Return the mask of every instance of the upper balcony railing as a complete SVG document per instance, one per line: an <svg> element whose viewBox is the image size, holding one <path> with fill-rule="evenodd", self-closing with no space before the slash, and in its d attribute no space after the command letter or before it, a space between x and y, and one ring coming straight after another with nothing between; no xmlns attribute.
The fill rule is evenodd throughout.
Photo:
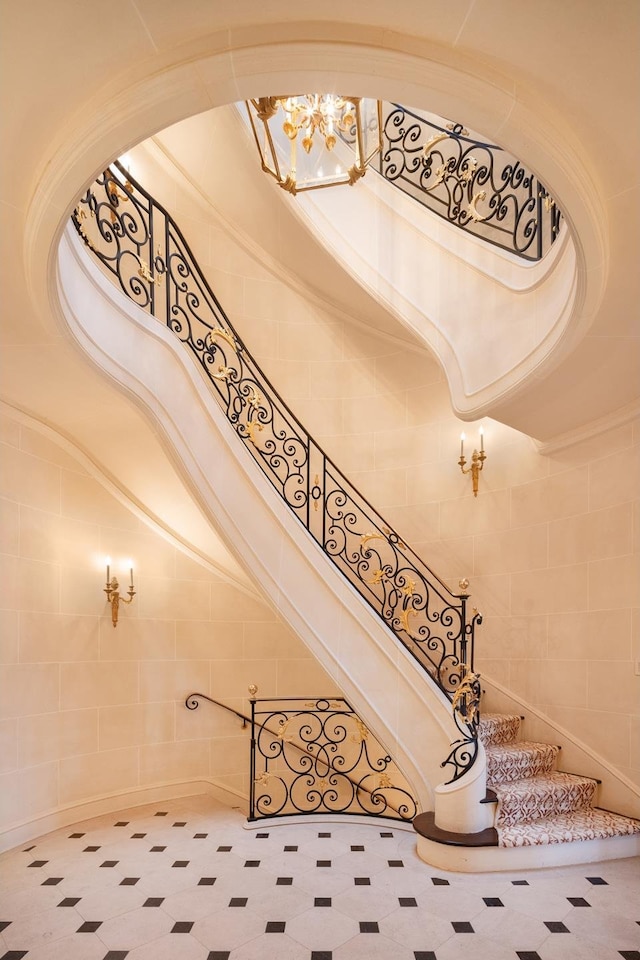
<svg viewBox="0 0 640 960"><path fill-rule="evenodd" d="M474 762L477 752L477 711L471 711L470 679L473 669L474 626L482 620L477 610L467 611L468 593L455 594L412 550L341 473L297 419L258 366L227 317L200 270L181 232L167 212L117 163L99 177L80 200L71 219L87 247L133 302L164 324L186 345L208 376L217 401L244 447L292 512L332 562L455 705L454 715L461 734L443 765L453 766L452 780L458 779Z"/></svg>
<svg viewBox="0 0 640 960"><path fill-rule="evenodd" d="M383 106L383 134L378 170L386 179L441 217L464 231L529 261L537 261L543 258L559 235L562 216L555 202L539 179L517 159L497 145L485 142L472 135L459 123L448 123L442 118L420 115L399 105L385 102Z"/></svg>

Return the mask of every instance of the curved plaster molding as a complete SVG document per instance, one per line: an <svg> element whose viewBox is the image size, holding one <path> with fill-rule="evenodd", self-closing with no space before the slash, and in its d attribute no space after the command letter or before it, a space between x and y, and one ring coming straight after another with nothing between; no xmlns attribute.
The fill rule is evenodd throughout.
<svg viewBox="0 0 640 960"><path fill-rule="evenodd" d="M234 576L220 564L204 554L173 531L130 491L123 486L103 464L99 463L73 440L48 424L29 413L0 399L0 412L28 428L37 432L51 441L71 457L115 499L154 532L203 568L252 598L264 601L264 597L250 585Z"/></svg>
<svg viewBox="0 0 640 960"><path fill-rule="evenodd" d="M360 26L345 30L345 24L288 24L245 27L202 38L143 61L96 93L68 123L43 159L26 220L24 257L29 288L44 317L55 276L54 252L64 224L82 184L88 183L106 163L134 143L175 122L204 109L262 94L264 89L315 88L327 82L346 84L368 95L427 107L443 115L464 115L470 124L526 160L556 197L576 238L577 278L574 309L552 353L544 359L545 376L580 341L593 320L606 284L608 249L606 212L581 144L573 140L569 118L558 114L551 106L488 65L485 58L407 36Z"/></svg>
<svg viewBox="0 0 640 960"><path fill-rule="evenodd" d="M433 683L407 650L393 639L374 612L338 572L284 504L241 443L212 396L204 372L195 363L185 363L184 348L172 333L138 308L94 268L70 225L59 247L59 293L61 310L73 336L92 361L143 403L151 420L183 465L183 473L225 543L336 682L362 718L402 768L423 810L433 806L433 788L444 778L440 766L457 734L448 699ZM486 762L481 744L476 765L480 772Z"/></svg>

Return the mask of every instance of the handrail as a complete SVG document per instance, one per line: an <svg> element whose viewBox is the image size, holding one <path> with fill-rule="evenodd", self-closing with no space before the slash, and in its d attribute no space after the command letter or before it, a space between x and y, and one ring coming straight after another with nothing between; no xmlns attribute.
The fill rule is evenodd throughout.
<svg viewBox="0 0 640 960"><path fill-rule="evenodd" d="M461 123L447 123L443 118L432 116L432 120L395 103L383 103L383 145L379 159L379 174L432 211L454 225L527 261L538 261L544 257L559 234L562 215L551 195L537 177L517 159L497 145L472 137Z"/></svg>
<svg viewBox="0 0 640 960"><path fill-rule="evenodd" d="M200 692L192 692L185 700L186 709L196 710L202 698L243 720L242 729L251 724L249 819L297 814L310 815L320 812L387 817L412 821L417 813L416 801L409 791L392 782L389 771L398 773L389 754L372 761L367 747L370 731L344 698L289 698L251 699L251 718ZM290 724L297 719L304 746L296 741ZM302 755L297 765L288 756L289 746ZM278 785L276 805L269 784L273 778ZM354 731L349 738L345 723L352 721ZM378 780L373 788L364 781L372 776ZM258 704L277 705L267 710L255 709ZM360 793L365 793L369 798L368 805L363 804ZM290 706L304 700L304 710ZM350 775L357 769L361 776L356 780ZM263 760L261 771L257 770L257 759ZM259 783L262 792L256 797L256 787ZM274 721L276 729L268 725L268 720ZM258 720L259 715L267 717L265 721Z"/></svg>
<svg viewBox="0 0 640 960"><path fill-rule="evenodd" d="M113 274L126 296L169 328L189 348L209 378L213 394L245 448L289 508L327 556L450 700L473 664L474 627L483 620L477 610L467 615L468 593L456 594L415 554L336 467L287 406L252 357L206 281L182 233L169 215L117 162L86 191L72 215L72 222L87 246L106 270ZM463 735L467 747L462 764L455 744L447 760L454 768L452 780L460 778L473 763L477 753L477 732L470 727Z"/></svg>

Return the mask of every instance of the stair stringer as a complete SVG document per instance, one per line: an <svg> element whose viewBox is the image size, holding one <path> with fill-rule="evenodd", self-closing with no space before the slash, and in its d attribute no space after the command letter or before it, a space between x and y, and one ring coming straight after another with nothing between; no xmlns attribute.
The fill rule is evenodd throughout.
<svg viewBox="0 0 640 960"><path fill-rule="evenodd" d="M241 443L214 398L203 370L187 356L175 335L135 305L94 266L70 225L60 241L57 269L57 302L52 304L65 331L89 359L145 412L162 440L166 450L200 508L266 598L298 634L398 764L414 790L419 809L434 809L434 788L444 779L440 764L460 735L453 721L451 704L412 655L396 640L361 596L348 584L279 497ZM485 812L477 802L479 781L484 782L485 754L480 742L472 776L458 780L458 808L468 779L469 800L464 828L471 833L483 828Z"/></svg>

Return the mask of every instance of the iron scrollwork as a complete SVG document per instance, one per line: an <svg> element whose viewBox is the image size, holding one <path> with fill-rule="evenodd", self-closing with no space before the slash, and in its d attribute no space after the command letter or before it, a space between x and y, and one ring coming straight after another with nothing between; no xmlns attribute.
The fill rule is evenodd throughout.
<svg viewBox="0 0 640 960"><path fill-rule="evenodd" d="M385 104L380 172L388 180L435 213L457 226L526 260L537 261L545 255L559 234L562 216L553 199L534 173L497 145L469 136L469 132L459 123L446 124L441 118L428 119L397 104Z"/></svg>
<svg viewBox="0 0 640 960"><path fill-rule="evenodd" d="M297 701L252 700L252 730L250 819L298 814L333 813L376 816L411 821L417 813L416 804L393 760L370 735L366 726L345 700L321 698L301 704Z"/></svg>
<svg viewBox="0 0 640 960"><path fill-rule="evenodd" d="M245 448L290 509L341 572L451 700L463 678L465 662L473 666L473 638L477 617L468 622L466 613L467 593L456 594L415 554L336 468L286 405L249 352L204 277L186 241L169 214L117 162L96 180L79 202L71 218L86 247L132 301L166 325L191 352L213 387L213 395Z"/></svg>

